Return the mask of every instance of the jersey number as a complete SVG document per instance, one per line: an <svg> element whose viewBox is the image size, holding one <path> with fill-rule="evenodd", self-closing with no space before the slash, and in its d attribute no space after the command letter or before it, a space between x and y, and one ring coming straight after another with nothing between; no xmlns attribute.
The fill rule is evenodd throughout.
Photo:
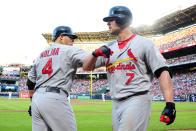
<svg viewBox="0 0 196 131"><path fill-rule="evenodd" d="M42 70L42 74L48 74L49 78L50 77L53 71L52 68L52 58L50 58L47 62L43 69Z"/></svg>
<svg viewBox="0 0 196 131"><path fill-rule="evenodd" d="M126 73L127 76L129 76L131 77L127 80L126 84L127 86L134 77L134 73Z"/></svg>

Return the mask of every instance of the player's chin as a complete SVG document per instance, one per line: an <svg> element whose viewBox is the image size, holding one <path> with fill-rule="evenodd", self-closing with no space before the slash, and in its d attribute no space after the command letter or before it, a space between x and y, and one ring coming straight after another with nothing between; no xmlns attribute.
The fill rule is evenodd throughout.
<svg viewBox="0 0 196 131"><path fill-rule="evenodd" d="M110 33L113 35L118 35L120 31L115 29L110 29Z"/></svg>
<svg viewBox="0 0 196 131"><path fill-rule="evenodd" d="M118 35L118 32L110 30L112 31L109 32L113 35Z"/></svg>
<svg viewBox="0 0 196 131"><path fill-rule="evenodd" d="M69 42L68 44L69 46L73 46L73 42Z"/></svg>

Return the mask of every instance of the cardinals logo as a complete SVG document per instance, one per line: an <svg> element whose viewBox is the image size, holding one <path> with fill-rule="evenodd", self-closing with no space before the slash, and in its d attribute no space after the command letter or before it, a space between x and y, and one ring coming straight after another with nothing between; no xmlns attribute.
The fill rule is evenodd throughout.
<svg viewBox="0 0 196 131"><path fill-rule="evenodd" d="M133 59L136 63L138 60L133 54L130 48L127 53L130 58L134 58Z"/></svg>

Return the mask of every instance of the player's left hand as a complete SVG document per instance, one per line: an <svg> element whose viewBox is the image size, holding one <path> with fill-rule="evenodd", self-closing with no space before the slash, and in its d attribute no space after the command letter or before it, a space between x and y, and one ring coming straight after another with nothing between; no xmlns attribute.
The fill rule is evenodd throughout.
<svg viewBox="0 0 196 131"><path fill-rule="evenodd" d="M108 47L104 45L105 46L102 46L94 51L93 50L92 55L96 57L100 56L104 56L105 58L109 58L111 54L112 56L113 52L114 51L110 51L112 50Z"/></svg>
<svg viewBox="0 0 196 131"><path fill-rule="evenodd" d="M166 106L163 111L161 116L160 119L161 122L165 122L167 126L168 125L169 125L174 122L174 121L176 117L175 103L170 102L166 102Z"/></svg>
<svg viewBox="0 0 196 131"><path fill-rule="evenodd" d="M31 106L30 104L28 111L29 115L32 116L31 107Z"/></svg>

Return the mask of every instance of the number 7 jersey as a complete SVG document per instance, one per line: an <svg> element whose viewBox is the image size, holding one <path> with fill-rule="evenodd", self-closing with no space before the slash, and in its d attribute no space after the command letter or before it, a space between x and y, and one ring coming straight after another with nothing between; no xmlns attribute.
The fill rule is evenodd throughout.
<svg viewBox="0 0 196 131"><path fill-rule="evenodd" d="M71 88L73 84L72 84L77 68L82 66L82 63L84 58L89 55L89 53L83 50L76 47L58 44L52 44L52 45L41 53L34 62L28 74L28 78L33 82L36 83L35 88L40 87L38 86L47 87L54 87L68 91L70 91Z"/></svg>
<svg viewBox="0 0 196 131"><path fill-rule="evenodd" d="M107 74L108 81L110 86L110 92L112 99L117 99L124 98L124 97L132 95L138 92L145 91L150 89L151 83L153 77L153 73L158 69L162 67L167 66L165 63L165 60L158 49L151 41L141 36L137 35L127 43L123 49L119 49L117 41L112 42L107 44L106 46L107 46L114 52L112 56L111 55L109 59L105 59L104 57L99 57L96 63L96 67L105 66L106 66Z"/></svg>

